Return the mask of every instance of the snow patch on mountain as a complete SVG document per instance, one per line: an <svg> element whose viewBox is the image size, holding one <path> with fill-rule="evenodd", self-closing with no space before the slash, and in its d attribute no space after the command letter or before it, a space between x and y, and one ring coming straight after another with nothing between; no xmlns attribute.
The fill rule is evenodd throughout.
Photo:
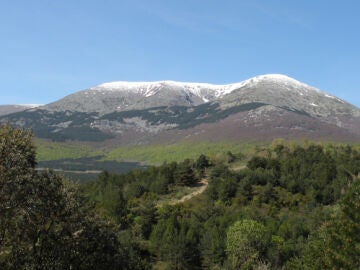
<svg viewBox="0 0 360 270"><path fill-rule="evenodd" d="M186 82L166 81L144 82L138 82L118 81L116 82L104 83L94 87L90 90L103 91L118 91L129 92L143 95L144 97L148 97L152 96L156 94L161 90L165 88L172 90L181 90L188 94L194 95L200 98L205 102L209 102L210 100L208 96L211 95L215 98L220 98L225 95L230 93L234 90L240 88L246 84L246 82L234 83L235 84L218 85L206 83Z"/></svg>
<svg viewBox="0 0 360 270"><path fill-rule="evenodd" d="M45 104L19 104L16 106L20 106L30 108L35 108L43 106Z"/></svg>
<svg viewBox="0 0 360 270"><path fill-rule="evenodd" d="M222 109L247 103L258 102L279 106L292 107L297 110L302 110L304 105L308 107L312 103L317 104L326 111L334 108L341 104L347 105L347 103L315 88L284 75L280 74L267 74L254 77L244 81L236 83L219 85L207 83L189 82L180 82L168 80L149 82L138 82L120 81L104 83L85 90L74 93L60 100L42 107L42 109L56 111L66 111L97 112L102 115L117 111L141 110L154 107L169 106L197 106L205 103L214 102L219 103ZM319 114L319 109L315 109L314 113ZM313 110L316 106L312 105Z"/></svg>
<svg viewBox="0 0 360 270"><path fill-rule="evenodd" d="M139 82L119 81L104 83L89 89L91 90L100 91L119 91L139 94L145 97L150 97L155 95L164 88L171 90L182 90L187 94L194 95L200 98L205 102L213 100L208 96L212 96L214 99L221 98L226 95L231 93L235 90L245 87L251 87L263 83L285 87L290 91L297 90L299 95L306 95L313 91L324 95L329 98L336 98L320 90L282 74L266 74L264 75L257 76L241 82L236 83L219 85L215 84L191 82L179 82L170 80L149 82Z"/></svg>

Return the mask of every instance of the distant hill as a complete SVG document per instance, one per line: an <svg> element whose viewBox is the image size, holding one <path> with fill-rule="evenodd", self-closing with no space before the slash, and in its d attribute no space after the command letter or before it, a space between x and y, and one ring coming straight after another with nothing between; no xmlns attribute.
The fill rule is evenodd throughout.
<svg viewBox="0 0 360 270"><path fill-rule="evenodd" d="M184 139L197 141L206 140L269 140L280 137L291 139L302 138L345 141L358 141L360 137L360 109L345 101L284 75L276 74L269 74L255 77L242 82L225 85L215 85L204 83L186 83L170 81L148 82L114 82L106 83L72 94L52 103L43 106L1 116L0 122L9 122L18 126L31 127L37 137L60 141L69 140L111 142L121 145L177 142Z"/></svg>
<svg viewBox="0 0 360 270"><path fill-rule="evenodd" d="M21 105L0 105L0 116L1 116L14 113L17 112L24 111L28 109L34 108L39 106L41 105L33 104L25 104Z"/></svg>

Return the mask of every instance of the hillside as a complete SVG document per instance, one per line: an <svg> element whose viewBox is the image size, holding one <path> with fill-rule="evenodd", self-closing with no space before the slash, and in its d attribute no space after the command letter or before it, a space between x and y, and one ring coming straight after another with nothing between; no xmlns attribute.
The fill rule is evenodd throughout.
<svg viewBox="0 0 360 270"><path fill-rule="evenodd" d="M0 255L0 269L127 269L137 270L150 269L359 269L360 217L360 152L354 147L308 143L305 147L278 141L250 158L246 164L236 169L231 168L237 157L222 161L204 155L179 162L173 162L120 174L101 172L95 181L80 186L51 171L40 172L35 169L36 153L30 131L12 128L8 125L0 127L0 153L1 199L0 210L2 217Z"/></svg>
<svg viewBox="0 0 360 270"><path fill-rule="evenodd" d="M20 105L0 105L0 116L1 116L18 112L24 111L28 109L34 108L39 106L41 105L35 104L22 104Z"/></svg>

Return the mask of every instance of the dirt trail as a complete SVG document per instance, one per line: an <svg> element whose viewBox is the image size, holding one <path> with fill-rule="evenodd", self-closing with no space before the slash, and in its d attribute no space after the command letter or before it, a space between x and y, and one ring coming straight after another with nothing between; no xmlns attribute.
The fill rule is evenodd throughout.
<svg viewBox="0 0 360 270"><path fill-rule="evenodd" d="M186 195L180 199L173 201L168 204L173 205L180 203L182 203L189 200L194 197L203 193L206 189L208 185L208 180L204 178L200 182L202 185L199 189L187 195Z"/></svg>

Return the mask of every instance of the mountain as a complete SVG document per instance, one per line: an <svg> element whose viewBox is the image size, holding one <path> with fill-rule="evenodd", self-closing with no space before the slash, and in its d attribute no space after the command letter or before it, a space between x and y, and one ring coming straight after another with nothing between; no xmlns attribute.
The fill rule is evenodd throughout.
<svg viewBox="0 0 360 270"><path fill-rule="evenodd" d="M334 96L284 75L269 74L255 77L242 82L225 85L215 85L204 83L186 83L170 81L146 82L114 82L106 83L72 94L52 103L36 108L0 117L0 122L11 122L18 126L31 127L34 131L36 136L56 140L109 141L116 144L138 144L172 142L183 140L269 140L276 137L350 141L358 141L360 137L360 109Z"/></svg>
<svg viewBox="0 0 360 270"><path fill-rule="evenodd" d="M203 83L184 83L172 81L160 81L156 82L117 82L105 83L70 95L58 101L45 106L44 109L54 111L62 111L97 112L101 114L110 113L116 111L122 111L139 110L162 106L195 106L220 99L225 95L242 86L242 83L223 85L214 85Z"/></svg>
<svg viewBox="0 0 360 270"><path fill-rule="evenodd" d="M0 116L1 116L14 113L17 112L25 111L25 110L33 108L40 106L41 105L35 104L24 104L20 105L0 105Z"/></svg>

